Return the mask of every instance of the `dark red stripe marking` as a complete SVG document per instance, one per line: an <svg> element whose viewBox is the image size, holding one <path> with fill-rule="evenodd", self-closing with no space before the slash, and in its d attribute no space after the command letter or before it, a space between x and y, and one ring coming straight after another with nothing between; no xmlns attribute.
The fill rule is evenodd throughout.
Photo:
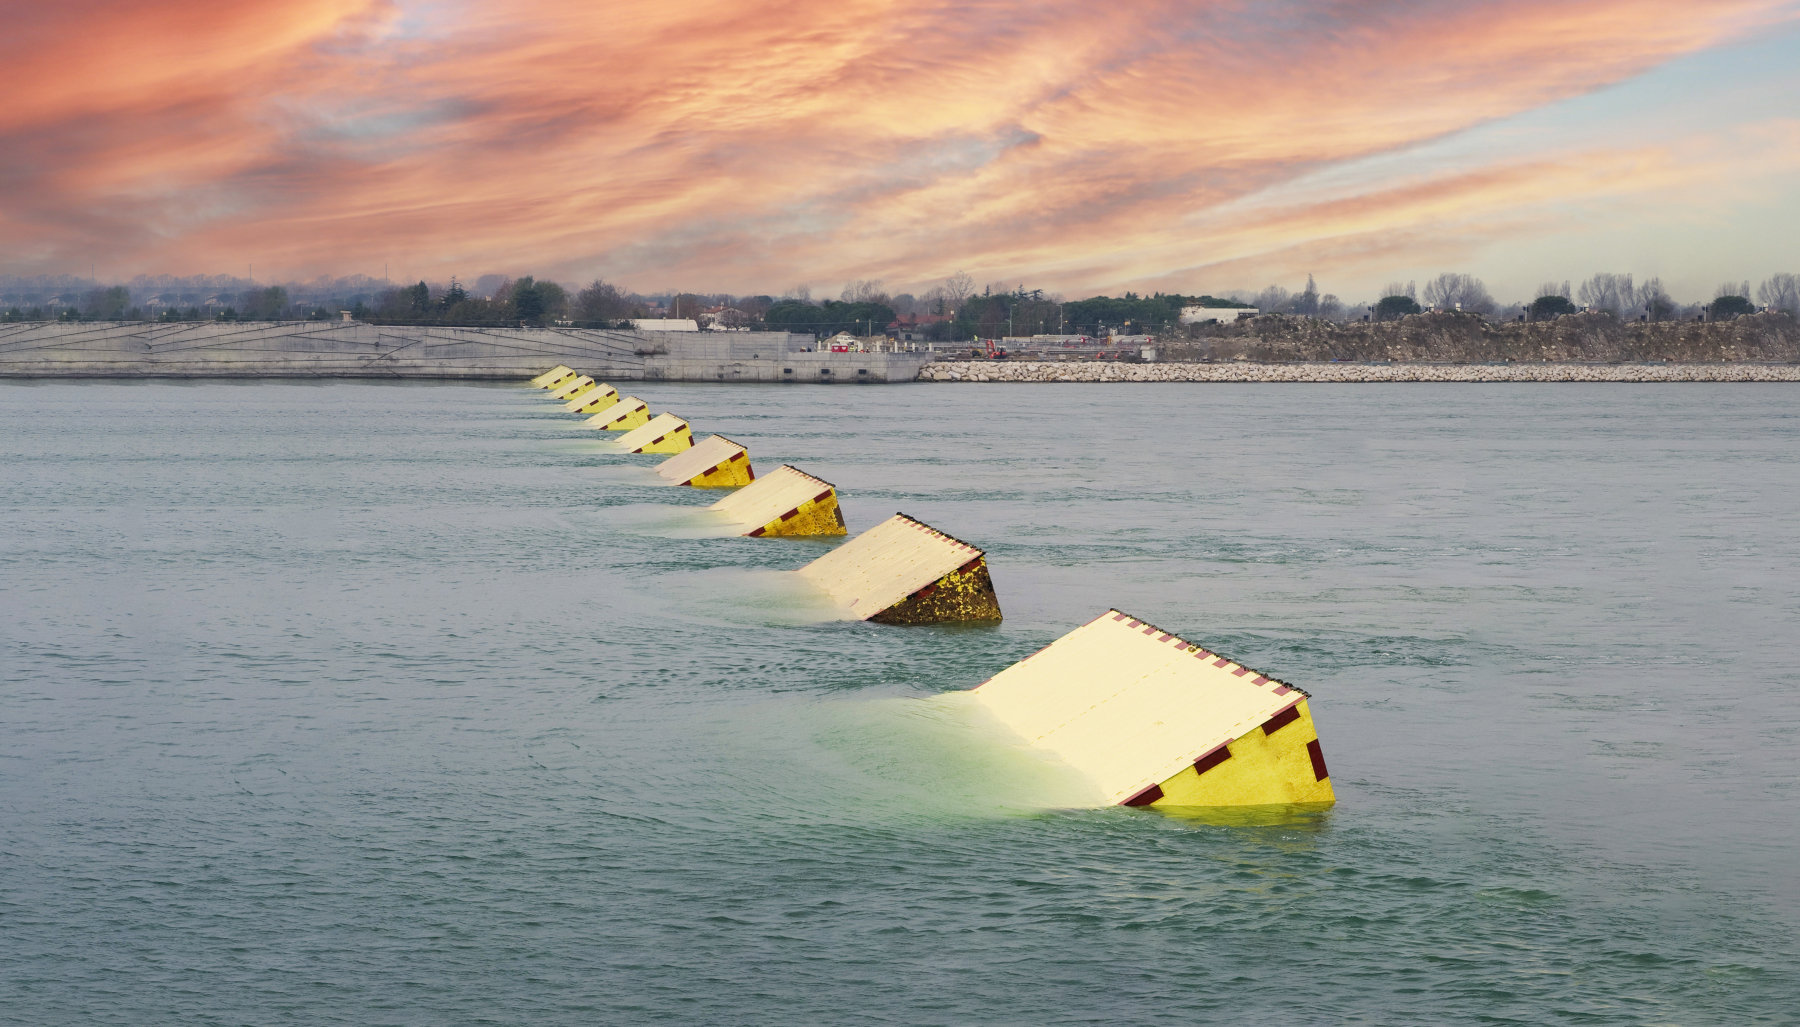
<svg viewBox="0 0 1800 1027"><path fill-rule="evenodd" d="M1315 780L1325 780L1329 776L1322 753L1322 747L1319 740L1315 739L1307 745L1308 752L1315 775Z"/></svg>
<svg viewBox="0 0 1800 1027"><path fill-rule="evenodd" d="M1221 658L1214 662L1214 667L1224 667L1230 665L1230 660L1223 658Z"/></svg>
<svg viewBox="0 0 1800 1027"><path fill-rule="evenodd" d="M1262 729L1265 735L1270 735L1281 728L1299 719L1300 714L1297 703L1274 715L1262 724Z"/></svg>
<svg viewBox="0 0 1800 1027"><path fill-rule="evenodd" d="M759 537L765 534L766 528L762 527L759 527L747 533L749 537Z"/></svg>
<svg viewBox="0 0 1800 1027"><path fill-rule="evenodd" d="M1162 798L1164 793L1158 784L1153 784L1122 802L1121 805L1133 807L1147 806Z"/></svg>
<svg viewBox="0 0 1800 1027"><path fill-rule="evenodd" d="M1209 770L1220 765L1231 758L1231 754L1227 745L1222 745L1197 759L1193 765L1198 774L1203 774Z"/></svg>

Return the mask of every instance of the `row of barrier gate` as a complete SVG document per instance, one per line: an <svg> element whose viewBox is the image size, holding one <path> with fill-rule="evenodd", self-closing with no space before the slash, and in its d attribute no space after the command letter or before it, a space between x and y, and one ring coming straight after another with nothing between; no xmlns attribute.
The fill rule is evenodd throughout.
<svg viewBox="0 0 1800 1027"><path fill-rule="evenodd" d="M1305 692L1117 610L1110 610L972 689L980 704L1029 745L1050 752L1093 781L1107 802L1130 806L1195 807L1326 806L1336 801ZM652 414L647 403L563 365L530 381L595 429L619 434L613 446L624 453L663 455L655 473L672 486L734 490L711 506L747 538L849 535L834 485L789 465L758 478L746 446L716 433L696 441L690 423L669 412ZM849 619L900 625L999 621L1002 615L983 550L903 514L896 514L794 572L828 594Z"/></svg>

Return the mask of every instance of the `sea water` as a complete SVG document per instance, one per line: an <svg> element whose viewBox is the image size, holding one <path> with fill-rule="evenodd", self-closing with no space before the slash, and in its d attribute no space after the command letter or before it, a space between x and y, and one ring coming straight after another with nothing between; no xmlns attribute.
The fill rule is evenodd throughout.
<svg viewBox="0 0 1800 1027"><path fill-rule="evenodd" d="M0 1019L7 1024L529 1024L1796 1023L1800 1014L1800 394L1786 385L917 385L886 387L720 387L643 383L649 402L746 444L759 471L787 462L839 485L852 531L901 510L986 549L1006 619L999 627L894 628L846 622L788 573L837 541L733 538L701 509L712 496L667 485L533 389L498 385L37 383L0 386ZM1328 813L1178 814L1087 806L1064 771L988 731L955 695L1113 606L1308 690L1339 801Z"/></svg>

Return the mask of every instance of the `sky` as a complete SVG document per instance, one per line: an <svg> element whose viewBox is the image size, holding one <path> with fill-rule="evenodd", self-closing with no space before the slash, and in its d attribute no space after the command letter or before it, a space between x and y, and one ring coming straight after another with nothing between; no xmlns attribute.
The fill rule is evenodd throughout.
<svg viewBox="0 0 1800 1027"><path fill-rule="evenodd" d="M1800 0L1142 0L1116 5L1080 0L683 0L514 0L506 4L429 0L64 0L9 9L0 38L0 274L246 274L268 282L361 273L407 281L500 273L710 292L831 294L857 278L916 293L962 269L980 283L1022 284L1075 297L1133 289L1216 293L1317 280L1346 299L1375 297L1383 284L1455 271L1479 274L1502 300L1600 271L1660 276L1678 298L1710 298L1717 284L1800 270Z"/></svg>

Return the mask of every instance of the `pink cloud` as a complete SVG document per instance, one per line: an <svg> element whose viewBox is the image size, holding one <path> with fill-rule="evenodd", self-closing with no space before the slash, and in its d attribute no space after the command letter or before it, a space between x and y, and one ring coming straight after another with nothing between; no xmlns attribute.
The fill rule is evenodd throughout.
<svg viewBox="0 0 1800 1027"><path fill-rule="evenodd" d="M1442 174L1400 194L1379 187L1294 210L1249 201L1315 170L1405 148L1615 83L1670 59L1797 18L1792 4L1773 0L1590 0L1462 3L1407 0L1278 5L1283 21L1246 2L1151 2L1120 10L1079 3L726 2L577 4L566 0L416 9L361 0L206 5L88 1L26 14L0 65L0 226L14 242L0 269L27 272L100 256L115 272L208 270L253 261L282 275L365 270L386 259L411 277L500 269L740 290L865 276L917 283L962 267L1074 289L1329 250L1348 262L1373 248L1342 241L1434 217L1433 197L1477 198L1497 223L1529 224L1543 175L1563 189L1608 195L1619 179L1565 167L1557 154L1498 156L1490 168Z"/></svg>

